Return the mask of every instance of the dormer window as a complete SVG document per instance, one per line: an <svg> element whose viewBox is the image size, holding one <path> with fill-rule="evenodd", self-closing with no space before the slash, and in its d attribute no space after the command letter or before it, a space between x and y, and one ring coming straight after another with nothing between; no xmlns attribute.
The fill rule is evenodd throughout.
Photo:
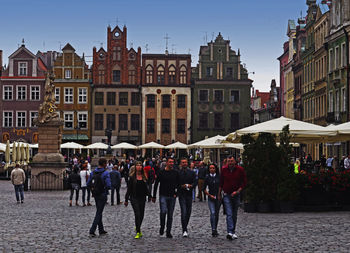
<svg viewBox="0 0 350 253"><path fill-rule="evenodd" d="M22 76L27 76L27 62L19 62L19 75Z"/></svg>
<svg viewBox="0 0 350 253"><path fill-rule="evenodd" d="M71 70L65 70L65 78L67 79L71 79Z"/></svg>

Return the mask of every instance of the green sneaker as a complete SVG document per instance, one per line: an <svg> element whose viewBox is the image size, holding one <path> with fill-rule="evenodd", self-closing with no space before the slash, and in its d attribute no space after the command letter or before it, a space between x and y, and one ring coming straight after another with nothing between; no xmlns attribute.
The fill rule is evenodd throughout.
<svg viewBox="0 0 350 253"><path fill-rule="evenodd" d="M137 233L135 237L133 238L138 239L139 239L143 236L142 235L141 233Z"/></svg>
<svg viewBox="0 0 350 253"><path fill-rule="evenodd" d="M139 233L141 237L143 236L142 232L140 231Z"/></svg>

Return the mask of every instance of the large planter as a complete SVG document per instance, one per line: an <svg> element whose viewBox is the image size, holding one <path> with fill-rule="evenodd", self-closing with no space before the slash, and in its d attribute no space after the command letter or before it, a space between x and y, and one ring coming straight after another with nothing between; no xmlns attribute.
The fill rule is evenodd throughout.
<svg viewBox="0 0 350 253"><path fill-rule="evenodd" d="M332 194L332 202L336 205L342 206L345 205L350 205L350 194L349 190L345 190L347 191L334 191Z"/></svg>
<svg viewBox="0 0 350 253"><path fill-rule="evenodd" d="M273 200L271 203L272 212L277 213L281 212L280 211L280 201L277 200Z"/></svg>
<svg viewBox="0 0 350 253"><path fill-rule="evenodd" d="M244 212L250 213L254 213L257 212L257 207L255 202L246 202L248 203L244 203Z"/></svg>
<svg viewBox="0 0 350 253"><path fill-rule="evenodd" d="M257 206L257 208L258 212L263 213L268 213L272 211L271 204L270 202L259 202Z"/></svg>
<svg viewBox="0 0 350 253"><path fill-rule="evenodd" d="M281 201L280 204L280 212L283 213L290 213L294 212L294 202L290 201Z"/></svg>
<svg viewBox="0 0 350 253"><path fill-rule="evenodd" d="M302 193L304 200L304 205L327 205L329 202L329 192L325 191L321 185L318 185L311 188L305 188Z"/></svg>

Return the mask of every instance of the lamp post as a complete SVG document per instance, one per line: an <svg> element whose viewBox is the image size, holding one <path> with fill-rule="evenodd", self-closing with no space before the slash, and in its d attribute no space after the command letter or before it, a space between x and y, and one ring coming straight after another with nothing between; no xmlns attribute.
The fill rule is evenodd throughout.
<svg viewBox="0 0 350 253"><path fill-rule="evenodd" d="M105 135L107 136L108 146L107 151L107 155L111 155L112 153L111 146L111 142L112 130L109 128L108 127L105 131Z"/></svg>

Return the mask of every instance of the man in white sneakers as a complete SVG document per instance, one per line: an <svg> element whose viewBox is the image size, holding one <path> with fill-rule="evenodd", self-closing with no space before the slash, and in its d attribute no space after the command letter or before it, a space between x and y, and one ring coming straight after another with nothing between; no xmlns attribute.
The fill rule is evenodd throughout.
<svg viewBox="0 0 350 253"><path fill-rule="evenodd" d="M24 199L24 183L26 178L25 173L23 170L24 169L21 169L19 164L16 164L15 169L12 170L11 175L11 181L14 186L16 197L17 203L23 203Z"/></svg>

